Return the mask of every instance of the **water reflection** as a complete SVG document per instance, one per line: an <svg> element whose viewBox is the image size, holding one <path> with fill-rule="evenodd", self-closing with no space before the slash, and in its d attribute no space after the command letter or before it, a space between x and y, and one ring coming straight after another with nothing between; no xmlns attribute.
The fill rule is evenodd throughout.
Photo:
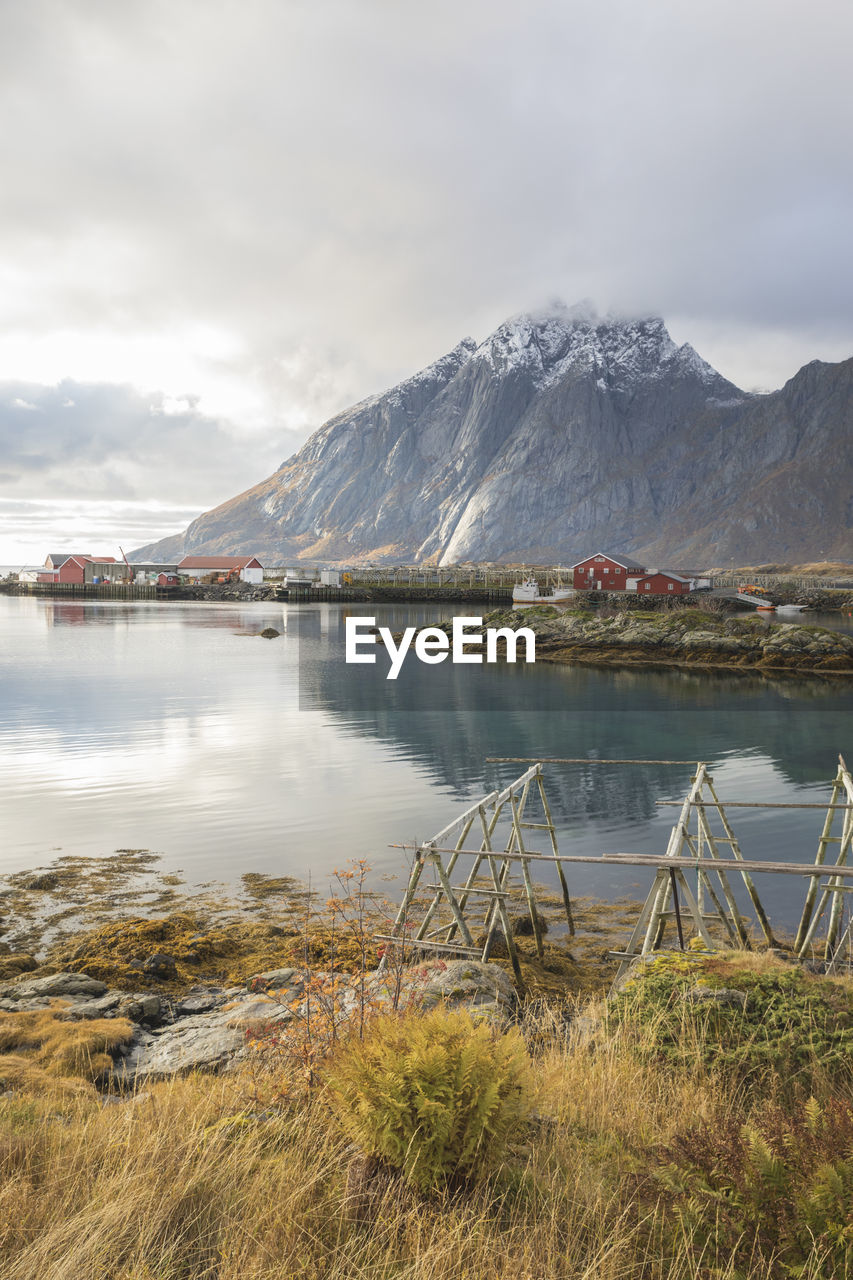
<svg viewBox="0 0 853 1280"><path fill-rule="evenodd" d="M450 611L426 606L321 606L80 603L1 598L0 659L0 797L7 825L0 866L15 870L50 858L51 851L105 853L117 847L152 848L195 878L236 878L246 870L318 875L350 856L367 856L379 869L400 869L401 857L388 843L427 838L474 797L522 771L524 765L486 765L487 755L710 760L721 792L735 799L823 798L853 710L852 686L835 682L547 666L425 667L410 658L397 682L386 681L387 656L373 666L347 666L342 659L345 616L369 612L394 630L428 623ZM548 790L565 847L584 853L661 851L674 816L654 802L684 796L691 765L618 766L590 765L548 769ZM742 811L737 825L751 856L813 857L820 820L807 811L780 816ZM622 892L645 882L638 873L590 868L574 875L576 891ZM268 625L283 633L276 641L257 637Z"/></svg>

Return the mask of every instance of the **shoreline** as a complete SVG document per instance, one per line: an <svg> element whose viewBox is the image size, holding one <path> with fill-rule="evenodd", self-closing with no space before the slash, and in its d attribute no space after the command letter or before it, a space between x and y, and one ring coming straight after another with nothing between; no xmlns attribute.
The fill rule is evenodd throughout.
<svg viewBox="0 0 853 1280"><path fill-rule="evenodd" d="M185 603L191 602L284 603L308 604L315 603L466 603L489 606L493 609L513 608L517 614L524 610L524 605L513 606L511 586L441 586L371 585L343 587L286 588L276 582L259 583L204 584L174 588L149 585L132 587L120 584L106 586L34 584L0 581L0 595L68 601L122 600L129 602ZM667 596L644 598L625 592L585 591L578 593L574 605L587 610L617 609L626 613L668 613L671 608L705 608L710 597L704 592L691 593L674 600ZM774 593L780 606L799 606L803 612L853 612L853 592L846 588L780 588ZM732 603L728 611L731 616L755 616ZM538 604L529 608L552 608L546 604Z"/></svg>
<svg viewBox="0 0 853 1280"><path fill-rule="evenodd" d="M524 610L496 611L483 619L484 627L529 627L535 635L537 660L558 665L580 664L649 670L657 668L732 674L805 677L826 676L853 679L853 636L801 622L766 622L753 616L745 617L693 607L646 612L634 610L594 613L539 606Z"/></svg>

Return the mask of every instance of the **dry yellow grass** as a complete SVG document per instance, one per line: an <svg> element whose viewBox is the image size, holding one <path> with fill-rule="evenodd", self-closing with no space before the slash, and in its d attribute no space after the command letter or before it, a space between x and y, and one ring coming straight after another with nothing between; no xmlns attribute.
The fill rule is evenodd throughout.
<svg viewBox="0 0 853 1280"><path fill-rule="evenodd" d="M732 1257L707 1258L709 1271L699 1269L690 1236L664 1231L664 1210L648 1192L648 1173L659 1151L699 1124L712 1132L733 1131L765 1105L711 1069L678 1072L636 1056L627 1041L610 1040L593 1052L567 1035L558 1017L542 1014L526 1030L537 1049L535 1113L498 1169L465 1191L424 1196L392 1174L372 1172L341 1136L321 1096L275 1109L254 1101L270 1089L247 1069L230 1077L190 1077L150 1086L138 1095L105 1106L93 1091L68 1093L64 1081L21 1077L12 1093L0 1099L0 1275L7 1280L353 1280L657 1280L695 1280L696 1275L767 1280L765 1262L737 1271ZM817 1255L804 1280L823 1276Z"/></svg>
<svg viewBox="0 0 853 1280"><path fill-rule="evenodd" d="M535 1055L534 1119L517 1135L499 1167L465 1190L424 1196L391 1173L372 1170L342 1136L321 1094L272 1107L278 1069L274 1060L225 1077L193 1076L148 1086L140 1094L104 1100L86 1081L53 1075L54 1063L70 1061L62 1037L80 1029L48 1014L5 1020L0 1082L0 1276L5 1280L407 1280L688 1280L714 1275L715 1280L767 1280L774 1273L761 1252L746 1267L724 1251L697 1244L689 1228L673 1229L673 1209L655 1189L649 1172L692 1133L734 1134L767 1112L768 1094L753 1095L697 1050L695 1064L685 1071L636 1052L630 1036L599 1036L594 1052L567 1027L559 1008L531 1013L523 1029ZM781 967L776 960L740 955L730 963L762 973ZM802 1280L832 1276L817 1250L802 1270ZM820 1098L853 1106L849 1090L828 1080Z"/></svg>
<svg viewBox="0 0 853 1280"><path fill-rule="evenodd" d="M139 1100L105 1108L81 1103L60 1122L48 1113L32 1115L19 1104L0 1103L0 1120L7 1135L5 1158L0 1153L0 1271L6 1280L191 1280L284 1280L285 1276L329 1280L360 1276L440 1280L563 1277L603 1280L690 1275L685 1264L642 1261L643 1230L628 1202L623 1204L600 1167L604 1147L592 1161L579 1122L597 1135L606 1104L536 1128L492 1180L464 1195L425 1198L391 1177L361 1184L352 1175L353 1156L331 1128L320 1103L310 1112L254 1117L244 1109L247 1081L191 1078L157 1086ZM623 1091L627 1080L612 1063L606 1096ZM644 1080L630 1076L636 1107L642 1101Z"/></svg>
<svg viewBox="0 0 853 1280"><path fill-rule="evenodd" d="M59 1019L63 1002L55 1002L54 1008L20 1012L0 1012L0 1078L6 1069L7 1055L13 1053L24 1056L35 1066L50 1074L96 1079L112 1067L111 1052L132 1038L133 1026L128 1020L119 1018L70 1022Z"/></svg>

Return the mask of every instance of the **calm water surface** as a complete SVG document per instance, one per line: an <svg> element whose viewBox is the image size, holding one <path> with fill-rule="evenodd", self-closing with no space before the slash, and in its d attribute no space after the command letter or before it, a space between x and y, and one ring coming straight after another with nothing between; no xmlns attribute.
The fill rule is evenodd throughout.
<svg viewBox="0 0 853 1280"><path fill-rule="evenodd" d="M248 870L325 880L330 869L363 856L382 874L402 871L404 855L388 844L427 839L476 797L519 774L525 766L486 764L486 756L637 757L711 761L719 794L733 800L827 801L839 750L853 759L853 683L564 667L427 667L410 659L396 684L386 680L387 659L372 666L347 666L342 659L344 616L369 613L394 630L447 616L449 610L431 606L237 605L54 601L0 596L0 799L3 815L0 873L43 865L59 854L106 854L117 848L146 848L162 855L164 870L181 869L191 881L236 880ZM691 765L549 767L546 782L564 853L662 852L677 810L656 807L656 800L681 799L690 784ZM732 811L746 857L813 858L823 816L816 811ZM581 893L646 892L650 878L644 871L573 867L570 884ZM762 878L761 892L775 918L798 916L802 887ZM808 615L803 620L853 630L853 617ZM269 625L284 633L274 641L257 637Z"/></svg>

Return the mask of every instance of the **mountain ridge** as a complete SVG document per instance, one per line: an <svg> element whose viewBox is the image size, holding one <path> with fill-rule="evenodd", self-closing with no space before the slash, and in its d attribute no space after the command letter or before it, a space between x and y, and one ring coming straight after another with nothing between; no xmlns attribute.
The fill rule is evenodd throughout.
<svg viewBox="0 0 853 1280"><path fill-rule="evenodd" d="M335 415L271 476L194 520L183 534L135 550L131 558L173 558L178 554L255 553L272 561L365 562L555 561L578 558L600 544L663 561L844 557L853 549L853 466L852 363L809 362L778 391L760 395L743 391L714 370L689 344L675 345L661 317L601 317L585 302L571 308L561 304L511 317L479 344L469 337L410 378Z"/></svg>

